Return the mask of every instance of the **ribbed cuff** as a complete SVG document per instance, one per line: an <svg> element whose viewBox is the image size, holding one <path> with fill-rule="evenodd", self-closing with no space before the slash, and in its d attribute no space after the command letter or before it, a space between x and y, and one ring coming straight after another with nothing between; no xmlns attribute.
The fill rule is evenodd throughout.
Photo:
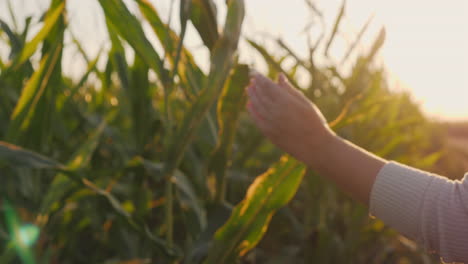
<svg viewBox="0 0 468 264"><path fill-rule="evenodd" d="M422 240L418 236L421 230L420 219L422 205L424 198L425 192L430 183L433 179L428 173L394 162L390 162L383 167L377 176L371 192L370 203L370 214L380 219L389 226L397 230L404 235L418 241Z"/></svg>

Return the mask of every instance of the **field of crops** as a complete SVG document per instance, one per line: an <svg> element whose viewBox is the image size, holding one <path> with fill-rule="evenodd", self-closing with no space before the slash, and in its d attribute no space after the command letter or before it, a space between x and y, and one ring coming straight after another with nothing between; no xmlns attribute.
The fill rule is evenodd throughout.
<svg viewBox="0 0 468 264"><path fill-rule="evenodd" d="M267 75L273 79L283 72L291 82L321 108L334 130L343 137L383 157L425 169L433 169L452 175L460 171L447 155L448 144L443 129L426 119L409 94L390 92L384 69L373 62L385 39L385 30L381 31L368 51L353 57L366 25L340 63L318 59L326 57L337 36L344 10L338 10L333 30L310 42L309 56L300 56L280 40L271 41L272 49L242 36L247 0L228 0L226 18L220 18L215 4L210 0L181 0L179 17L181 29L176 31L165 22L149 0L134 0L140 14L136 17L121 0L97 0L104 11L111 49L100 51L97 57L89 57L78 39L68 42L63 41L68 34L66 0L53 0L42 18L27 18L24 29L0 19L0 42L8 47L9 57L0 57L0 263L294 263L438 263L414 244L369 216L366 208L353 201L324 179L270 144L252 124L245 110L246 97L243 89L249 81L250 66L239 60L238 42L247 42L268 65ZM88 65L85 73L76 81L63 73L64 45L74 45ZM184 42L189 27L196 31L210 55L209 70L204 72ZM156 47L145 34L142 25L149 25L161 48ZM354 58L352 70L345 74L340 65ZM320 16L311 0L304 6ZM40 30L31 35L30 26L39 26ZM105 67L97 67L103 60Z"/></svg>

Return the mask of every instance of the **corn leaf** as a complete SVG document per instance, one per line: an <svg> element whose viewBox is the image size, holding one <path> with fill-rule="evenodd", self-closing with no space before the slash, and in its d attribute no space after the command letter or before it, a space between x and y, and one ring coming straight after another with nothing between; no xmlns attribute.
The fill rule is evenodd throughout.
<svg viewBox="0 0 468 264"><path fill-rule="evenodd" d="M294 86L298 88L300 87L293 77L291 77L288 72L284 70L280 63L271 55L270 55L266 49L252 40L247 40L248 43L260 53L268 65L275 70L284 74L287 78L290 83Z"/></svg>
<svg viewBox="0 0 468 264"><path fill-rule="evenodd" d="M174 31L169 28L161 19L157 11L149 1L145 0L136 0L142 13L150 24L154 32L165 50L170 63L175 66L176 54L178 50L177 43L183 43ZM189 50L182 46L180 49L180 63L178 63L178 72L184 87L190 88L183 91L190 97L192 97L201 90L202 81L205 77L204 73L201 70L195 63L192 55Z"/></svg>
<svg viewBox="0 0 468 264"><path fill-rule="evenodd" d="M16 167L21 167L37 169L62 169L65 167L58 162L34 152L30 151L14 145L4 142L0 141L0 160L6 161L9 166Z"/></svg>
<svg viewBox="0 0 468 264"><path fill-rule="evenodd" d="M369 61L373 61L374 58L377 53L381 48L385 42L386 36L386 32L385 28L382 28L379 33L378 36L374 42L368 55L367 56L366 60Z"/></svg>
<svg viewBox="0 0 468 264"><path fill-rule="evenodd" d="M348 50L341 60L341 64L345 63L356 48L360 42L363 36L367 30L373 19L373 16L371 16L367 21L363 27L361 29L352 45L348 48Z"/></svg>
<svg viewBox="0 0 468 264"><path fill-rule="evenodd" d="M244 16L244 0L233 0L229 2L227 19L223 35L218 41L211 57L211 70L204 89L201 91L199 96L185 116L182 124L176 132L171 140L167 156L166 171L167 175L171 175L173 171L177 168L189 143L204 117L216 99L222 91L225 83L228 78L234 62L234 57L237 47L241 31L242 24Z"/></svg>
<svg viewBox="0 0 468 264"><path fill-rule="evenodd" d="M145 146L155 132L151 125L154 123L157 113L152 104L151 86L149 80L149 69L146 63L138 56L137 56L131 69L131 84L132 88L130 97L132 101L132 115L134 136L136 141L137 147L141 153L143 151Z"/></svg>
<svg viewBox="0 0 468 264"><path fill-rule="evenodd" d="M62 98L59 99L57 103L57 110L60 111L62 110L64 106L68 104L73 98L73 97L86 82L88 79L91 73L97 70L96 67L98 63L101 56L101 50L96 57L96 58L89 62L88 67L86 71L77 84L70 88L70 94Z"/></svg>
<svg viewBox="0 0 468 264"><path fill-rule="evenodd" d="M205 264L226 263L234 263L237 258L244 255L258 244L265 233L272 216L280 208L290 201L295 194L302 180L305 170L304 166L295 160L284 155L279 162L258 178L251 184L243 201L236 206L231 216L224 226L217 231L214 238L213 244L210 250Z"/></svg>
<svg viewBox="0 0 468 264"><path fill-rule="evenodd" d="M62 14L65 8L65 2L60 3L55 9L51 10L49 15L45 19L43 28L39 32L32 40L25 45L19 56L17 61L15 61L14 65L21 65L32 56L37 49L40 44L47 38L49 34L55 27L60 20Z"/></svg>
<svg viewBox="0 0 468 264"><path fill-rule="evenodd" d="M11 121L9 125L6 138L11 142L17 142L22 133L27 130L36 112L36 106L39 102L49 84L51 74L52 74L58 61L62 49L62 45L56 45L54 51L50 54L44 57L38 70L33 75L24 88L11 117Z"/></svg>
<svg viewBox="0 0 468 264"><path fill-rule="evenodd" d="M327 56L331 45L333 42L335 37L338 32L339 27L342 20L344 16L345 12L346 4L346 0L343 0L343 2L337 17L335 20L335 21L332 32L328 40L324 50L324 55Z"/></svg>
<svg viewBox="0 0 468 264"><path fill-rule="evenodd" d="M17 34L14 33L12 29L8 26L8 24L1 19L0 20L0 30L1 28L6 35L7 35L10 42L11 47L10 58L11 58L21 51L22 46L23 48L23 43Z"/></svg>
<svg viewBox="0 0 468 264"><path fill-rule="evenodd" d="M246 65L238 65L225 87L219 101L217 110L218 114L219 136L217 145L208 162L207 171L208 176L212 173L216 174L217 189L216 187L217 195L216 201L224 201L225 191L226 171L231 160L232 148L236 133L238 124L238 120L240 112L244 108L246 100L245 96L244 89L248 84L249 80L249 67Z"/></svg>
<svg viewBox="0 0 468 264"><path fill-rule="evenodd" d="M49 189L42 201L40 210L41 214L48 214L52 209L53 204L59 201L63 200L64 195L74 189L76 184L67 175L63 173L58 173L55 177L48 189ZM107 123L103 122L89 137L87 141L81 146L67 163L66 168L71 171L75 171L79 169L84 168L88 165L101 137L101 135Z"/></svg>
<svg viewBox="0 0 468 264"><path fill-rule="evenodd" d="M219 37L217 17L217 12L216 7L212 0L192 0L192 5L191 20L194 26L199 33L205 45L212 51Z"/></svg>
<svg viewBox="0 0 468 264"><path fill-rule="evenodd" d="M159 55L146 37L141 25L137 19L128 9L122 0L99 0L101 7L102 7L108 21L114 28L119 35L129 43L138 55L144 60L146 64L150 66L160 78L162 80L166 79L162 61Z"/></svg>

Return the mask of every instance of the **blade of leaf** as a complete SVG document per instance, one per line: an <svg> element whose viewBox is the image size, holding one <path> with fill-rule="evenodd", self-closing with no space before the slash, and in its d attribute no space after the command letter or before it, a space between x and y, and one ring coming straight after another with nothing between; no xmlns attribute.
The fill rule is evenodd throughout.
<svg viewBox="0 0 468 264"><path fill-rule="evenodd" d="M349 57L353 52L358 45L373 19L373 16L371 16L367 21L363 27L361 29L352 45L349 48L345 55L341 61L341 64L345 63Z"/></svg>
<svg viewBox="0 0 468 264"><path fill-rule="evenodd" d="M11 117L11 121L9 125L6 138L11 142L16 142L21 134L21 132L27 130L34 115L35 106L37 105L49 83L50 77L58 61L62 49L61 45L56 45L56 46L52 54L48 55L43 59L39 68L33 75L26 85L22 92L20 97Z"/></svg>
<svg viewBox="0 0 468 264"><path fill-rule="evenodd" d="M173 171L177 168L187 147L203 118L221 92L230 73L234 60L234 55L236 51L241 31L242 24L244 16L244 0L231 0L229 6L225 29L223 35L218 41L211 57L211 70L205 87L201 92L199 96L185 116L181 126L176 132L172 138L167 156L166 171L167 175L171 175Z"/></svg>
<svg viewBox="0 0 468 264"><path fill-rule="evenodd" d="M62 173L58 173L55 177L53 181L50 185L47 192L44 197L41 203L40 212L42 214L49 214L53 207L54 203L58 202L63 200L63 196L70 191L70 189L75 187L76 183L70 179L67 174ZM88 165L94 152L97 147L103 131L106 126L106 122L102 122L100 126L90 135L88 139L76 152L66 165L66 168L71 171L75 171ZM47 219L45 216L43 219Z"/></svg>
<svg viewBox="0 0 468 264"><path fill-rule="evenodd" d="M61 100L58 101L57 106L57 110L60 111L62 110L63 106L68 104L73 97L86 82L88 79L91 73L97 70L96 67L97 63L98 63L101 56L102 49L101 49L96 57L96 58L89 62L88 67L85 73L81 78L77 84L70 88L70 92L68 96L67 94L66 97Z"/></svg>
<svg viewBox="0 0 468 264"><path fill-rule="evenodd" d="M260 53L265 60L268 65L277 71L282 73L286 76L288 80L293 86L298 88L300 87L296 81L295 80L295 79L290 76L287 71L284 70L280 64L276 61L272 55L270 55L266 49L252 40L247 40L248 43Z"/></svg>
<svg viewBox="0 0 468 264"><path fill-rule="evenodd" d="M346 0L343 0L343 2L337 17L335 20L334 26L331 34L328 40L324 50L324 55L328 57L328 55L329 49L334 40L335 37L337 33L341 22L344 16L345 12L346 4Z"/></svg>
<svg viewBox="0 0 468 264"><path fill-rule="evenodd" d="M160 57L148 39L147 39L140 23L137 19L128 9L122 0L98 0L106 16L106 18L120 36L128 42L139 56L144 60L146 64L150 66L160 78L163 82L166 79L162 61Z"/></svg>
<svg viewBox="0 0 468 264"><path fill-rule="evenodd" d="M199 96L184 117L182 124L170 139L167 153L165 159L164 177L167 181L166 186L166 195L167 201L165 209L166 221L168 228L166 235L167 241L171 245L173 241L172 197L173 187L171 182L174 172L178 167L184 156L185 152L195 133L198 129L205 116L222 90L234 63L234 56L237 49L242 27L243 20L245 15L245 8L243 0L231 0L229 3L227 17L223 35L217 42L211 56L211 67L209 77L206 81L206 87L201 91Z"/></svg>
<svg viewBox="0 0 468 264"><path fill-rule="evenodd" d="M150 24L154 32L165 49L167 56L172 65L174 66L177 49L176 43L181 43L180 39L174 31L167 27L167 26L161 19L157 11L149 1L145 0L136 0L142 13ZM178 72L184 85L185 86L190 88L190 90L185 89L185 91L189 96L193 96L201 90L202 81L205 77L204 73L201 70L195 63L192 54L182 45L180 53L180 62L178 66Z"/></svg>
<svg viewBox="0 0 468 264"><path fill-rule="evenodd" d="M202 40L207 47L212 51L219 37L217 17L217 12L216 7L212 0L192 0L192 6L191 19L192 23L199 33Z"/></svg>
<svg viewBox="0 0 468 264"><path fill-rule="evenodd" d="M50 12L50 13L46 18L44 22L44 26L32 40L26 44L18 58L14 63L14 66L11 68L17 68L15 67L22 64L32 56L37 49L39 45L49 34L55 26L60 20L60 18L65 8L65 2L62 2L60 5Z"/></svg>
<svg viewBox="0 0 468 264"><path fill-rule="evenodd" d="M9 166L30 168L37 169L64 169L64 166L58 162L39 154L19 147L5 142L0 141L0 160L7 161Z"/></svg>
<svg viewBox="0 0 468 264"><path fill-rule="evenodd" d="M226 179L226 172L231 161L232 152L232 148L236 133L238 124L239 115L245 105L246 100L245 96L244 89L248 84L249 80L249 67L246 65L238 65L225 87L219 101L217 112L218 110L219 137L216 147L209 159L207 167L207 175L214 173L216 176L216 202L223 202L225 197Z"/></svg>
<svg viewBox="0 0 468 264"><path fill-rule="evenodd" d="M305 171L305 167L295 160L284 155L280 161L265 173L257 178L250 186L243 201L237 205L228 221L216 232L212 246L210 250L205 264L224 263L234 263L237 258L244 255L258 244L265 233L271 218L275 211L282 207L290 201L295 194L301 182Z"/></svg>

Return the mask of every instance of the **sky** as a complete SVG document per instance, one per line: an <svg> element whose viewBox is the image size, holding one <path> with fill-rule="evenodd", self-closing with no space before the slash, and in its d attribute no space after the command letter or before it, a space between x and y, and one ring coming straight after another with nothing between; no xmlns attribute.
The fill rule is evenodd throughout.
<svg viewBox="0 0 468 264"><path fill-rule="evenodd" d="M468 4L466 0L448 0L444 1L430 0L394 0L390 1L374 0L356 0L347 2L346 17L342 24L336 47L332 47L332 54L340 54L340 42L345 43L353 41L355 35L370 17L374 17L359 51L365 52L381 27L385 27L387 34L387 40L379 56L385 66L396 89L412 91L413 97L423 108L426 113L433 117L454 120L468 120L468 23ZM268 36L280 37L301 54L305 54L307 46L306 38L303 32L304 26L310 19L310 13L304 4L304 0L246 0L247 15L244 30L245 35L258 40ZM106 43L106 32L101 10L96 0L68 0L68 8L70 16L71 29L83 43L90 54L96 54L102 45ZM45 10L50 0L12 0L16 12L21 16L37 14L38 10ZM338 0L316 0L315 3L324 15L327 28L331 27L342 1ZM195 51L196 60L206 61L208 52L200 47L200 41L194 32L190 32L187 45ZM75 59L71 51L66 57L67 70L71 72L79 71L82 67ZM167 15L171 0L152 0L162 16ZM11 21L6 10L6 0L0 0L0 18ZM248 62L253 62L252 51L243 45L242 59ZM219 7L219 17L225 17L224 0L215 0ZM174 24L177 28L178 19L174 19ZM131 5L132 0L124 0Z"/></svg>

